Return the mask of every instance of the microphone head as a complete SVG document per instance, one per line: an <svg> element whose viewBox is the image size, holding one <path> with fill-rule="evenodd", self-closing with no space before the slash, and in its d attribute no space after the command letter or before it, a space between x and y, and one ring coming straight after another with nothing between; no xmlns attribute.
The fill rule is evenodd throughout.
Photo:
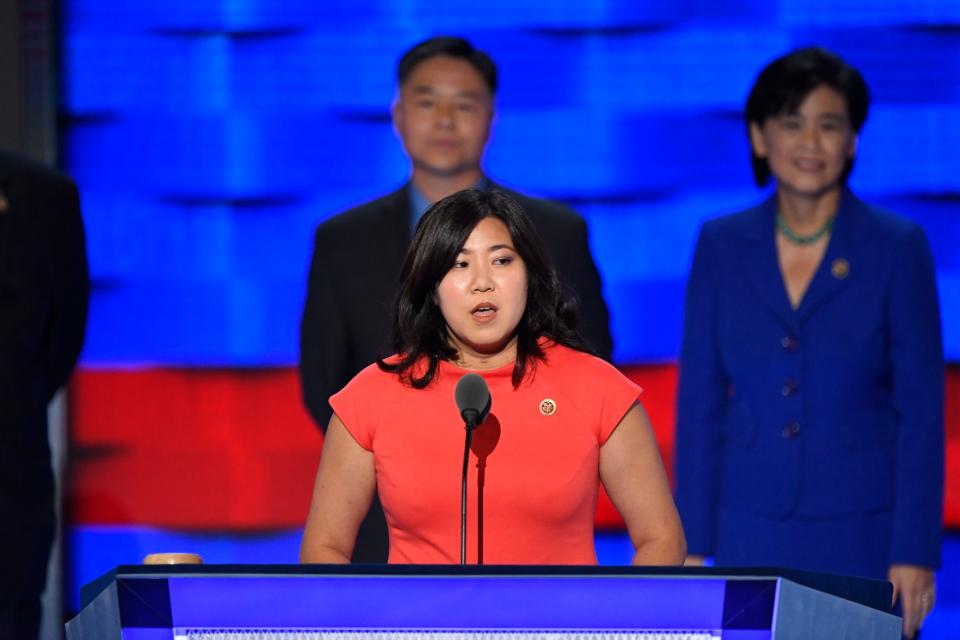
<svg viewBox="0 0 960 640"><path fill-rule="evenodd" d="M475 373L467 373L458 381L455 391L455 400L462 417L469 425L472 421L472 426L480 425L489 413L491 408L491 398L487 384L483 377Z"/></svg>

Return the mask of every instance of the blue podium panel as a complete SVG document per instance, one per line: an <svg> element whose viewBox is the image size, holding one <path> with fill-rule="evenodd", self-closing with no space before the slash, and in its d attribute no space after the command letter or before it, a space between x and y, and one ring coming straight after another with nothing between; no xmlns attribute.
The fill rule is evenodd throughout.
<svg viewBox="0 0 960 640"><path fill-rule="evenodd" d="M769 570L746 571L710 569L487 567L413 567L239 566L216 565L205 567L120 567L84 589L84 609L67 627L68 640L123 638L137 640L223 638L345 639L366 640L451 640L458 639L631 640L637 638L722 638L742 640L843 637L900 638L900 619L881 609L889 599L889 585L880 582L814 574L798 574L806 585Z"/></svg>

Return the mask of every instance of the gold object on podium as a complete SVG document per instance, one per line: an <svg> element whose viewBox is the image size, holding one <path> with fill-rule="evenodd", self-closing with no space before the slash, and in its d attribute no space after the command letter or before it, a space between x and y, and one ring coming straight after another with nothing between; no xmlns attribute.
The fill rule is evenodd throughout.
<svg viewBox="0 0 960 640"><path fill-rule="evenodd" d="M189 564L203 564L201 556L193 553L154 553L146 556L143 560L143 564L150 565L166 565Z"/></svg>

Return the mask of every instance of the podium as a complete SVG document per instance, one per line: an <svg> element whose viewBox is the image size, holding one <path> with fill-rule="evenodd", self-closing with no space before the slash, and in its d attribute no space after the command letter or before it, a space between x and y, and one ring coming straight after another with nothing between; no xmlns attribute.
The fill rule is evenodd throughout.
<svg viewBox="0 0 960 640"><path fill-rule="evenodd" d="M901 619L890 613L891 584L884 582L812 573L762 569L609 567L239 565L120 566L81 589L82 611L67 624L67 640L531 640L634 640L644 638L670 639L781 640L824 638L900 639Z"/></svg>

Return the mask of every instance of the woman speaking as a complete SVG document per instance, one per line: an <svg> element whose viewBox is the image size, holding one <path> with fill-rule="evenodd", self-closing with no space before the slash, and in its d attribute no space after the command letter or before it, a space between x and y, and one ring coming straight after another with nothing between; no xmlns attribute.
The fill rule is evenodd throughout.
<svg viewBox="0 0 960 640"><path fill-rule="evenodd" d="M464 423L454 399L456 384L467 372L481 375L489 387L493 408L474 434L468 480L467 532L472 533L466 560L497 564L595 564L593 520L601 481L625 521L635 549L634 565L680 564L686 551L683 534L648 419L637 400L640 390L609 364L589 354L575 327L575 305L565 297L533 227L517 203L501 192L465 190L439 201L423 216L405 260L395 312L394 345L398 354L367 367L330 400L334 412L327 433L301 549L303 563L348 563L357 529L376 490L388 519L390 563L456 563L460 556L461 472L464 444Z"/></svg>

